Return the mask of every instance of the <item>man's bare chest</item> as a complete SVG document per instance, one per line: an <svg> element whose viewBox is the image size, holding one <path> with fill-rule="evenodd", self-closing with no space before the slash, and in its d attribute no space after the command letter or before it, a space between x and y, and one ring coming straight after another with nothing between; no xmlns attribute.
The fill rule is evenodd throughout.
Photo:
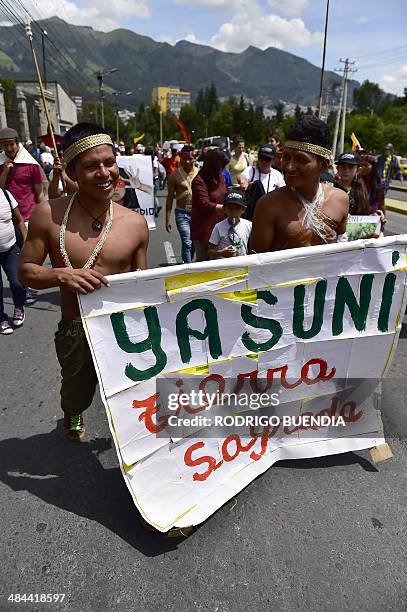
<svg viewBox="0 0 407 612"><path fill-rule="evenodd" d="M54 267L61 267L65 266L64 260L62 256L62 251L64 248L73 268L83 268L95 251L98 251L98 245L103 235L103 231L99 234L83 231L71 231L68 226L65 232L65 238L61 246L60 226L54 226L51 231L49 236L51 261ZM124 272L131 270L132 259L134 251L134 241L123 235L119 228L112 227L105 240L102 245L101 249L98 253L93 267L105 274L112 274Z"/></svg>

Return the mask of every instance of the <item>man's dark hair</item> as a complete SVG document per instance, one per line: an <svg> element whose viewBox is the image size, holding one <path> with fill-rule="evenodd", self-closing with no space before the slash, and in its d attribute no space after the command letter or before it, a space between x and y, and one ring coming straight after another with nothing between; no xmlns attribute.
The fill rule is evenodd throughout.
<svg viewBox="0 0 407 612"><path fill-rule="evenodd" d="M321 146L329 149L330 145L329 130L327 124L313 115L306 115L295 122L288 130L286 135L286 139L296 141L305 142Z"/></svg>
<svg viewBox="0 0 407 612"><path fill-rule="evenodd" d="M107 131L99 125L91 123L86 122L82 122L75 125L67 131L64 135L62 139L62 151L65 152L70 146L86 137L95 135L100 134L105 134L109 135ZM71 162L72 163L75 161L75 157ZM112 147L113 153L115 149Z"/></svg>
<svg viewBox="0 0 407 612"><path fill-rule="evenodd" d="M184 145L181 151L182 152L192 152L194 151L194 147L190 145Z"/></svg>
<svg viewBox="0 0 407 612"><path fill-rule="evenodd" d="M154 148L151 146L147 146L144 151L144 155L153 157L154 155Z"/></svg>

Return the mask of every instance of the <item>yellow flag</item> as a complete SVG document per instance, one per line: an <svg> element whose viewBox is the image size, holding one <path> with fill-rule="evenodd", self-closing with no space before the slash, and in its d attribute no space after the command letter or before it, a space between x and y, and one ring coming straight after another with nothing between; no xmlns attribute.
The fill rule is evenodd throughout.
<svg viewBox="0 0 407 612"><path fill-rule="evenodd" d="M136 144L141 141L144 137L145 134L144 133L139 136L135 136L133 139L133 143Z"/></svg>
<svg viewBox="0 0 407 612"><path fill-rule="evenodd" d="M352 145L352 151L356 151L358 147L359 148L362 148L360 143L354 132L353 131L351 135Z"/></svg>

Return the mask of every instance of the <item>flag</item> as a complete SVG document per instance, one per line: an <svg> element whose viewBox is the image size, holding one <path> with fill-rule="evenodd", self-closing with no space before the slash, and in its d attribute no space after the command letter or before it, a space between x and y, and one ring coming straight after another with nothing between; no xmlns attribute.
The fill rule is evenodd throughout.
<svg viewBox="0 0 407 612"><path fill-rule="evenodd" d="M190 137L182 121L180 120L174 115L174 120L179 128L182 134L185 141L189 144L190 142Z"/></svg>
<svg viewBox="0 0 407 612"><path fill-rule="evenodd" d="M145 134L144 133L139 136L135 136L133 139L133 143L136 144L142 140L144 138Z"/></svg>
<svg viewBox="0 0 407 612"><path fill-rule="evenodd" d="M352 151L355 151L362 148L362 147L359 141L354 132L353 131L351 135L352 145Z"/></svg>

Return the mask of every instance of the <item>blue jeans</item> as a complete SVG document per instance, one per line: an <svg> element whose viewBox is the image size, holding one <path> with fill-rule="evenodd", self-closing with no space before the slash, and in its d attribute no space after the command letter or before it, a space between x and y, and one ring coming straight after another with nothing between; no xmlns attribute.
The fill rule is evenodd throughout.
<svg viewBox="0 0 407 612"><path fill-rule="evenodd" d="M25 288L18 279L18 269L20 252L17 244L14 244L8 251L0 252L0 322L7 318L4 313L3 292L3 286L1 268L4 270L9 282L15 307L19 308L23 308L26 298L26 292Z"/></svg>
<svg viewBox="0 0 407 612"><path fill-rule="evenodd" d="M193 244L190 237L190 233L191 213L185 211L185 209L176 207L174 211L176 224L181 238L181 255L183 263L191 263L195 252Z"/></svg>

